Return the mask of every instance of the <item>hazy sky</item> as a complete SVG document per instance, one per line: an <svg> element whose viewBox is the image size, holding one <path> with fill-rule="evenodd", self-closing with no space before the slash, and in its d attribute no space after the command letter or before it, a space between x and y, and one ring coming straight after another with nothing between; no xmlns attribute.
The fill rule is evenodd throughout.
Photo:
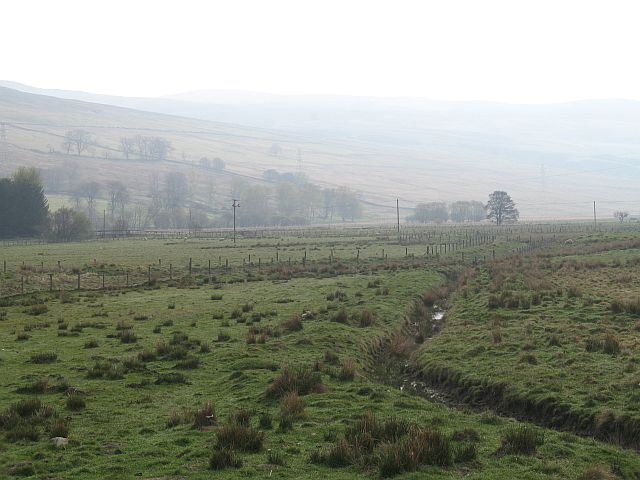
<svg viewBox="0 0 640 480"><path fill-rule="evenodd" d="M1 45L0 78L48 88L74 89L121 95L152 96L202 89L235 89L282 93L317 93L386 96L418 96L436 99L481 100L536 103L592 98L640 98L640 64L638 60L640 1L530 0L445 0L435 1L275 0L181 1L105 0L12 0L3 2L0 18Z"/></svg>

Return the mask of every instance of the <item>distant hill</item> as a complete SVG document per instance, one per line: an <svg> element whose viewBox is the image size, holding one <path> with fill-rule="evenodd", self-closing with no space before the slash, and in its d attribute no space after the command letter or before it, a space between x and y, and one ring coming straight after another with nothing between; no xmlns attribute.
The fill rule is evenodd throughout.
<svg viewBox="0 0 640 480"><path fill-rule="evenodd" d="M10 88L0 88L0 121L22 126L9 127L8 140L19 159L49 165L55 158L48 154L48 145L58 146L61 134L72 126L90 127L107 148L94 156L96 164L109 165L117 160L105 161L105 150L117 157L118 138L126 131L161 131L176 147L164 168L186 167L203 155L225 158L229 172L258 177L268 168L292 171L301 168L312 180L325 185L347 185L361 192L364 199L375 204L392 205L397 195L407 206L423 201L470 199L484 200L490 191L503 188L513 195L524 217L589 217L593 199L600 203L603 217L620 208L640 214L640 196L636 187L640 174L640 103L621 100L589 101L550 105L512 105L487 103L435 102L422 99L321 96L285 96L243 92L201 91L159 98L125 98L70 91L42 90L8 82L0 82ZM116 175L119 169L100 169L103 175ZM281 146L279 155L268 154L273 144ZM376 213L386 217L393 215L393 207ZM33 131L27 133L25 123L41 124L29 126Z"/></svg>

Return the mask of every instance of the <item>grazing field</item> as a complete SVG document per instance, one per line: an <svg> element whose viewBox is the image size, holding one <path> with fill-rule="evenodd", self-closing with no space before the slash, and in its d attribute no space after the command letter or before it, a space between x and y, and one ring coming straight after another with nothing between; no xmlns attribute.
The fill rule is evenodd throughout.
<svg viewBox="0 0 640 480"><path fill-rule="evenodd" d="M230 231L157 235L134 239L102 239L90 242L46 244L15 242L5 242L0 251L0 294L6 295L46 290L77 289L79 273L81 288L106 288L120 288L129 285L148 283L150 277L156 280L174 280L190 274L225 277L235 272L243 279L245 275L290 274L325 274L371 268L383 268L394 263L432 265L445 261L469 264L519 249L540 247L545 242L559 241L582 227L574 225L529 225L498 230L483 226L451 227L403 227L400 244L395 229L388 226L349 228L280 230L247 230L240 232L235 244Z"/></svg>
<svg viewBox="0 0 640 480"><path fill-rule="evenodd" d="M415 231L401 240L374 227L359 233L245 237L234 247L231 239L121 240L64 245L6 246L1 250L11 268L2 278L4 291L15 294L16 277L41 278L35 258L42 252L44 268L67 269L88 283L91 272L142 269L139 286L89 284L91 289L49 289L33 280L31 293L0 297L0 476L97 479L148 478L367 478L371 477L505 479L584 479L635 478L640 470L640 457L611 437L589 438L581 429L536 420L538 425L515 420L522 412L486 402L483 409L451 395L453 388L442 388L437 395L420 395L410 388L399 389L390 374L406 363L454 370L482 380L493 370L493 378L526 393L527 382L552 389L560 374L567 375L563 391L552 390L562 402L584 403L590 394L594 400L591 412L609 409L619 414L636 415L631 383L635 355L633 293L640 279L633 268L637 238L632 230L612 228L600 234L575 226L562 231L524 226L511 229L486 229L483 241L470 241L472 231L438 229L447 241L442 243L434 230ZM574 336L593 337L603 350L609 333L619 342L620 352L586 351ZM145 281L147 262L164 268L169 260L180 267L171 281L164 274ZM518 308L487 305L490 294L502 301L502 290L518 300ZM227 257L232 265L208 270L208 258ZM566 364L573 356L584 371L579 377ZM527 308L525 299L540 292L540 302ZM433 253L431 247L445 243L457 246ZM547 337L558 336L560 346L547 346ZM525 351L539 362L519 361ZM503 319L499 327L492 325L494 314ZM442 320L434 313L449 306ZM501 343L491 335L500 328ZM611 285L607 294L598 290L603 285ZM531 277L547 283L533 286ZM563 244L569 234L576 243ZM609 381L608 396L600 396ZM558 309L552 320L542 320ZM493 282L501 271L502 283Z"/></svg>

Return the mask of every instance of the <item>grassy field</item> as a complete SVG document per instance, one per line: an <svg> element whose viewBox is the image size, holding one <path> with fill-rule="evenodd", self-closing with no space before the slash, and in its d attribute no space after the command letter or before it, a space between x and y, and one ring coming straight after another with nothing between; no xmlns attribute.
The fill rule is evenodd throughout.
<svg viewBox="0 0 640 480"><path fill-rule="evenodd" d="M455 299L444 330L416 354L416 364L435 382L447 384L467 401L494 404L499 407L519 410L524 414L559 426L570 427L606 439L637 447L640 443L640 390L638 382L639 277L637 265L640 260L640 235L630 234L606 238L585 235L573 245L552 249L524 258L518 256L502 259L475 271Z"/></svg>
<svg viewBox="0 0 640 480"><path fill-rule="evenodd" d="M532 236L523 229L519 234L490 234L487 228L452 228L448 230L429 228L407 230L406 241L399 245L396 232L387 227L352 229L319 229L299 232L247 231L239 234L235 245L230 232L212 233L213 238L185 237L113 240L57 244L8 244L0 250L1 261L7 272L0 272L0 292L6 294L47 290L53 285L53 290L77 288L77 274L81 275L81 288L102 288L103 274L105 288L126 286L128 274L129 285L147 283L150 275L157 280L177 279L192 273L228 280L250 274L259 278L324 274L337 271L341 273L382 268L398 263L404 265L433 265L444 259L451 262L468 263L525 246L529 240L535 241L544 235L539 233Z"/></svg>
<svg viewBox="0 0 640 480"><path fill-rule="evenodd" d="M570 312L588 317L585 308L599 308L607 316L608 300L583 306L592 294L586 275L581 275L580 296L565 298L567 262L598 261L605 265L594 269L593 286L629 273L626 293L615 296L625 308L638 279L630 267L635 249L623 248L636 240L628 231L586 236L567 247L559 240L517 258L506 256L512 249L526 247L523 231L500 234L492 243L468 247L476 256L488 259L474 267L461 261L460 250L417 259L406 255L405 249L425 249L417 241L405 247L381 236L242 239L234 249L228 239L179 241L137 240L3 247L9 265L33 264L34 252L41 252L49 265L58 257L65 268L92 269L92 254L106 265L137 267L154 258L196 259L202 250L240 262L251 251L270 258L276 245L298 254L298 262L289 269L288 262L261 270L243 265L209 276L205 268L193 272L193 276L126 289L59 291L0 298L0 365L5 373L0 380L0 477L22 475L34 478L233 478L370 478L374 477L504 479L581 479L634 478L640 470L640 460L635 451L564 431L517 421L508 412L436 401L396 387L394 380L379 377L380 349L393 349L392 362L409 362L397 343L414 323L429 325L434 314L433 295L451 305L441 330L423 343L413 344L414 360L436 361L481 379L492 364L495 375L513 383L532 381L547 389L544 370L528 362L510 366L528 340L517 336L521 329L505 321L502 343L495 346L483 315L492 313L540 316L550 299L528 309L486 308L493 270L506 272L518 262L538 265L539 275L551 284L552 300L568 305L549 333L536 323L533 335L558 335L567 346L565 329L575 329ZM622 348L619 354L585 353L607 363L601 367L617 382L616 372L634 359L633 337L623 333L622 326L636 322L626 313L611 313ZM579 399L581 392L599 392L608 379L595 377L596 363L587 364L593 379L571 378L563 393ZM597 399L594 408L616 409L626 394L612 383L610 398ZM533 340L539 367L548 359L541 339ZM484 352L504 347L505 353L480 361ZM69 439L60 449L51 444L50 437ZM361 245L360 260L353 256L354 245ZM483 348L482 352L471 358L466 350ZM308 260L302 265L301 254L306 247ZM441 287L452 288L447 301ZM504 284L526 288L505 278ZM416 302L425 306L416 317ZM455 281L465 285L456 291Z"/></svg>

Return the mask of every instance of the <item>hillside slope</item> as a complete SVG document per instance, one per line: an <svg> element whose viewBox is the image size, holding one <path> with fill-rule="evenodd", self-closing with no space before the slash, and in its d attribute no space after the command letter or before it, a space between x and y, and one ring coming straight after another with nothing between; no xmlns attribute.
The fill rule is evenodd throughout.
<svg viewBox="0 0 640 480"><path fill-rule="evenodd" d="M61 137L67 129L80 126L91 131L101 144L83 162L107 176L135 175L139 186L150 170L141 162L122 163L118 147L119 137L133 133L158 134L170 140L175 147L168 161L152 169L187 168L203 156L224 158L231 173L261 177L263 170L297 171L300 167L311 180L322 185L347 185L360 192L365 201L390 206L374 213L391 219L396 196L408 207L422 201L482 199L493 189L507 189L517 202L524 218L590 217L592 201L597 200L605 217L620 208L639 214L636 185L639 178L640 134L640 107L637 102L597 101L558 105L524 106L474 103L432 102L414 99L383 99L339 97L252 95L199 92L159 99L131 99L74 92L45 91L60 96L88 99L219 120L218 122L127 109L0 88L0 121L7 122L7 142L12 153L1 169L5 172L17 163L51 165L69 158L49 150L60 150ZM268 154L274 143L280 147L278 155ZM30 87L10 84L18 88L39 91Z"/></svg>

